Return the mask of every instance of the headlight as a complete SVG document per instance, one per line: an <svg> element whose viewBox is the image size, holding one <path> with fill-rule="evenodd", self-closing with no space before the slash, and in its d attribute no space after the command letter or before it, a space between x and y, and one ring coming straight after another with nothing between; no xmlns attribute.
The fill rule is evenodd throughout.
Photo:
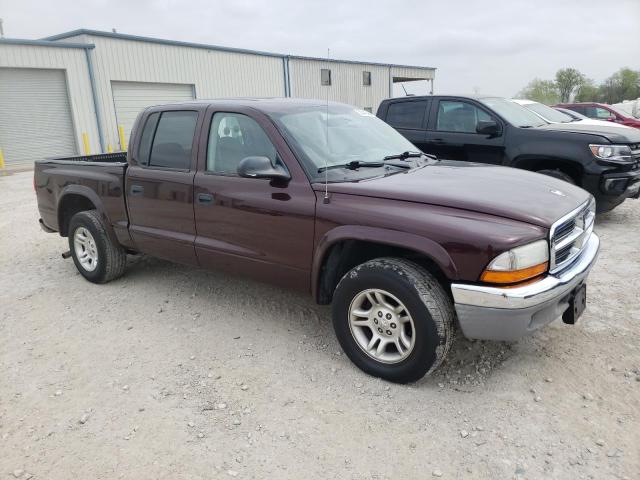
<svg viewBox="0 0 640 480"><path fill-rule="evenodd" d="M545 273L548 269L549 253L549 248L546 240L540 240L529 244L512 249L501 254L491 261L482 274L480 280L486 282L491 283L510 284L524 281L538 276Z"/></svg>
<svg viewBox="0 0 640 480"><path fill-rule="evenodd" d="M589 147L592 153L596 158L607 161L617 163L628 163L633 162L631 148L626 145L601 145L591 144Z"/></svg>

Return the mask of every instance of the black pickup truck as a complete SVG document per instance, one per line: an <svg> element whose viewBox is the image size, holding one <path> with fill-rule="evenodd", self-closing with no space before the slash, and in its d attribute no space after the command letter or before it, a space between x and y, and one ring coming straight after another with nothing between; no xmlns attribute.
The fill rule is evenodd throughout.
<svg viewBox="0 0 640 480"><path fill-rule="evenodd" d="M503 98L487 96L413 96L385 100L381 104L376 115L395 128L423 152L442 158L516 167L556 177L584 188L596 198L598 212L606 212L620 204L627 198L637 198L640 194L640 130L616 125L610 127L578 124L550 124L520 105Z"/></svg>

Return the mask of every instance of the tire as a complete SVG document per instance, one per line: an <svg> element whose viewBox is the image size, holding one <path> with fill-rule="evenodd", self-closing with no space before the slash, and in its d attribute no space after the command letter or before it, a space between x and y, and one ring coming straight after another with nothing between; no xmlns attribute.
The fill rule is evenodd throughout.
<svg viewBox="0 0 640 480"><path fill-rule="evenodd" d="M547 169L543 170L536 171L538 173L559 179L574 185L576 185L576 181L569 175L557 169Z"/></svg>
<svg viewBox="0 0 640 480"><path fill-rule="evenodd" d="M126 252L120 245L116 244L110 239L102 219L96 209L77 213L70 219L68 238L69 246L75 266L83 277L94 283L100 284L108 282L119 277L124 273L126 265Z"/></svg>
<svg viewBox="0 0 640 480"><path fill-rule="evenodd" d="M398 383L413 382L432 372L442 363L450 348L454 334L453 326L455 315L452 301L438 281L426 270L415 263L399 258L379 258L364 263L352 269L339 282L333 296L332 311L334 330L344 351L354 364L368 374ZM386 346L380 355L377 348L365 351L375 335L374 327L386 342ZM396 316L386 307L405 308ZM409 338L411 346L407 344L407 331L414 330ZM368 300L372 294L377 304ZM385 301L380 303L377 295L381 295ZM404 355L399 352L399 346L405 349Z"/></svg>

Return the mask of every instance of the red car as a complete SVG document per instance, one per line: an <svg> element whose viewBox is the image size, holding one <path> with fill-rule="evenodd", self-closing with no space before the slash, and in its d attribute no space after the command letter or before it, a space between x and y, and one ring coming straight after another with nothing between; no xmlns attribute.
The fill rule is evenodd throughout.
<svg viewBox="0 0 640 480"><path fill-rule="evenodd" d="M638 128L640 128L640 118L633 117L632 115L622 110L607 104L592 102L585 102L581 103L570 103L558 104L554 106L572 110L593 119L611 121L623 125Z"/></svg>

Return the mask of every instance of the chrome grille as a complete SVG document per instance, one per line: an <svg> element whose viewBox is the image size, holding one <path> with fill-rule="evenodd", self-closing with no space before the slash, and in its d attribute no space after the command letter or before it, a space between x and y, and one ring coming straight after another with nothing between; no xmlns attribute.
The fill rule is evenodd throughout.
<svg viewBox="0 0 640 480"><path fill-rule="evenodd" d="M558 272L568 266L579 256L587 242L593 230L595 218L595 202L592 197L588 202L566 215L552 225L550 233L550 273Z"/></svg>

